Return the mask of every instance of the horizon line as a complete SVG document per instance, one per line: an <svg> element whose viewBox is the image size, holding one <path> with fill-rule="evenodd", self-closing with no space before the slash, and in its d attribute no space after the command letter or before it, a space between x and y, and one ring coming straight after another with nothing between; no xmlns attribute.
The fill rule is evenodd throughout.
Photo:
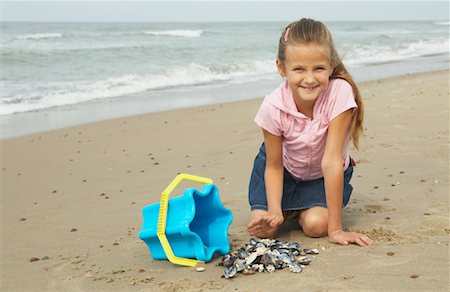
<svg viewBox="0 0 450 292"><path fill-rule="evenodd" d="M260 22L274 23L275 22L290 22L296 20L194 20L196 21L190 20L143 20L139 21L133 20L69 20L71 21L65 20L0 20L0 23L18 23L16 22L25 23L176 23L180 22L205 23L235 22L247 23ZM449 19L432 19L412 20L405 19L401 20L395 19L380 20L372 19L365 20L320 20L326 22L387 22L385 21L394 22L449 22Z"/></svg>

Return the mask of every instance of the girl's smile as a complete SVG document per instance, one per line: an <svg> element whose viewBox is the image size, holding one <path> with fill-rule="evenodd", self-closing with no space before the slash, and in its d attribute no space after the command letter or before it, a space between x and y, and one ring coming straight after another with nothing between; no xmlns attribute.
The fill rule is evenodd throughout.
<svg viewBox="0 0 450 292"><path fill-rule="evenodd" d="M318 84L317 86L308 87L304 86L300 86L301 89L305 90L305 92L310 93L319 88Z"/></svg>

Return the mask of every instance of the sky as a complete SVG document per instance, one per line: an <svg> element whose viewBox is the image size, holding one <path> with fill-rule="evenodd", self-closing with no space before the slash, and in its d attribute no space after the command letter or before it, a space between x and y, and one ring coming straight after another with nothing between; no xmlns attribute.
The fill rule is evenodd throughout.
<svg viewBox="0 0 450 292"><path fill-rule="evenodd" d="M34 1L0 0L1 21L18 21L57 22L61 21L86 22L112 22L133 21L137 22L156 21L292 21L304 17L313 18L324 21L361 21L426 20L449 21L449 1L443 1L163 1L63 1Z"/></svg>

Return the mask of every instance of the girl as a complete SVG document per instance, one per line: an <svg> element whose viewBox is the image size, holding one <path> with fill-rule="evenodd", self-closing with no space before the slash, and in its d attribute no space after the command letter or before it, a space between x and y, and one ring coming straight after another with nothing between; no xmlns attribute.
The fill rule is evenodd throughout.
<svg viewBox="0 0 450 292"><path fill-rule="evenodd" d="M350 138L357 150L359 146L359 138L363 131L362 125L364 112L362 100L358 89L336 52L330 32L323 23L309 19L302 19L287 26L280 37L278 54L276 64L280 75L285 79L280 86L265 98L254 120L263 130L264 142L255 160L249 187L249 200L252 212L252 219L247 227L250 234L259 237L275 237L288 211L298 211L298 221L306 236L321 237L328 235L331 242L342 244L355 243L362 246L373 244L372 240L363 234L342 231L342 208L348 203L352 189L350 182L354 164L348 153Z"/></svg>

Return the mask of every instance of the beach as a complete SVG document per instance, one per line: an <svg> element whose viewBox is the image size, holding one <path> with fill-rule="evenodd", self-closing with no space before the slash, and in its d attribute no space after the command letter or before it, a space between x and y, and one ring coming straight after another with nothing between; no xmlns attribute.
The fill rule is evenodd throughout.
<svg viewBox="0 0 450 292"><path fill-rule="evenodd" d="M142 208L159 201L159 195L178 173L188 173L211 178L218 187L221 201L233 214L233 222L229 229L229 239L232 250L244 245L251 238L245 229L251 215L246 195L253 160L262 141L262 132L253 121L263 96L256 96L248 100L125 117L14 138L1 140L1 244L2 291L267 291L277 287L281 291L449 291L449 70L441 70L359 83L366 108L365 134L360 151L350 150L356 161L352 182L354 189L349 205L342 211L344 229L366 233L376 242L371 247L343 246L330 243L327 238L307 238L293 222L287 222L280 233L279 239L300 243L303 248L317 248L320 252L301 274L290 273L287 269L247 276L239 274L234 279L224 279L219 256L204 265L205 272L197 272L193 268L177 266L167 261L153 261L146 244L137 237L142 225ZM173 196L181 194L184 188L193 184L182 184L174 191Z"/></svg>

